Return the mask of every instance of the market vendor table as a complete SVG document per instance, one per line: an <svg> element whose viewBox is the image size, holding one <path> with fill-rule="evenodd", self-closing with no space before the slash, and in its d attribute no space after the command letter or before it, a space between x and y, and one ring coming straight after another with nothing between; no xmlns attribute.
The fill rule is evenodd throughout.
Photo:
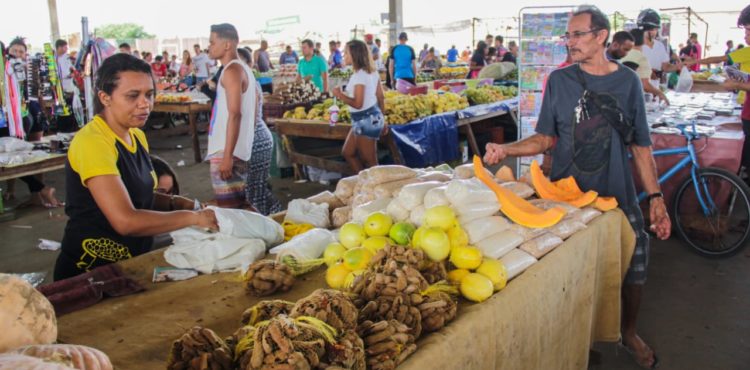
<svg viewBox="0 0 750 370"><path fill-rule="evenodd" d="M621 211L612 211L592 221L588 228L578 233L510 283L505 289L481 304L460 303L456 320L441 331L424 336L418 343L419 349L399 369L585 369L588 359L588 350L594 341L615 341L619 338L621 282L633 252L634 234ZM58 318L59 342L93 346L108 354L117 369L153 369L164 368L171 343L192 326L199 325L213 329L223 338L238 329L242 312L261 300L246 294L236 273L203 275L188 281L153 284L151 278L155 266L166 266L162 249L120 263L125 273L148 289L144 292L130 296L107 299L97 305ZM324 271L318 270L300 278L290 292L266 298L297 300L324 286Z"/></svg>
<svg viewBox="0 0 750 370"><path fill-rule="evenodd" d="M25 176L34 175L64 169L67 156L66 154L54 153L44 157L28 162L22 164L6 166L0 166L0 181L23 177Z"/></svg>
<svg viewBox="0 0 750 370"><path fill-rule="evenodd" d="M180 113L188 115L189 129L193 144L194 158L196 163L202 162L202 159L198 134L196 118L199 113L204 112L210 112L212 107L210 103L200 103L192 102L190 103L155 103L154 105L153 112L168 113Z"/></svg>
<svg viewBox="0 0 750 370"><path fill-rule="evenodd" d="M693 86L691 90L692 93L707 93L722 92L726 92L726 90L722 84L715 82L711 81L693 80Z"/></svg>

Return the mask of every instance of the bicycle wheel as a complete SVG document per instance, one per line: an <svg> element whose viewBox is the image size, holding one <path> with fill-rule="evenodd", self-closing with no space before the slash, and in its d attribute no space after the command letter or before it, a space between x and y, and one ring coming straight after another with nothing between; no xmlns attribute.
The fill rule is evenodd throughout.
<svg viewBox="0 0 750 370"><path fill-rule="evenodd" d="M698 170L698 174L700 197L709 211L707 216L697 195L695 185L692 177L688 177L679 187L675 194L673 206L673 215L674 225L680 238L688 244L693 250L701 255L709 257L728 257L734 255L745 246L750 238L750 188L737 176L725 170L717 168L704 168Z"/></svg>

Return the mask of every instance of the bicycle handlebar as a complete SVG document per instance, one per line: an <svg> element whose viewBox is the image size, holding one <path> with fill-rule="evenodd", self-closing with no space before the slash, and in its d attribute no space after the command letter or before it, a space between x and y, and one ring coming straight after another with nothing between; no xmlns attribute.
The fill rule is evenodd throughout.
<svg viewBox="0 0 750 370"><path fill-rule="evenodd" d="M680 131L682 135L688 138L688 140L694 140L700 138L701 134L697 131L696 123L694 119L688 124L676 124L675 127L677 127ZM692 131L688 131L687 129L688 127L692 127Z"/></svg>

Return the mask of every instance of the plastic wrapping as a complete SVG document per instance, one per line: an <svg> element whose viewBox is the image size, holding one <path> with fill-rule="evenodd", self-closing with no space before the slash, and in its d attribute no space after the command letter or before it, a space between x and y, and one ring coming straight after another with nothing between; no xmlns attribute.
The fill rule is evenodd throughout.
<svg viewBox="0 0 750 370"><path fill-rule="evenodd" d="M491 202L471 203L453 206L459 218L461 225L478 219L492 216L500 211L500 204L496 201L489 201Z"/></svg>
<svg viewBox="0 0 750 370"><path fill-rule="evenodd" d="M445 192L448 186L445 185L430 189L425 195L423 203L426 209L433 208L431 207L446 205L450 205L450 202L446 196Z"/></svg>
<svg viewBox="0 0 750 370"><path fill-rule="evenodd" d="M475 244L484 239L496 233L507 230L510 226L510 222L501 216L491 216L477 219L462 225L469 238L469 244Z"/></svg>
<svg viewBox="0 0 750 370"><path fill-rule="evenodd" d="M347 199L352 197L354 189L359 179L360 178L356 175L344 178L338 181L334 194L341 199Z"/></svg>
<svg viewBox="0 0 750 370"><path fill-rule="evenodd" d="M34 146L35 145L23 140L13 137L0 137L0 153L9 152L29 151L33 150Z"/></svg>
<svg viewBox="0 0 750 370"><path fill-rule="evenodd" d="M269 253L276 254L278 258L289 255L293 257L298 261L308 261L320 258L328 245L336 241L333 234L330 230L317 228L300 235L296 236L289 241L270 250Z"/></svg>
<svg viewBox="0 0 750 370"><path fill-rule="evenodd" d="M487 257L497 259L502 257L509 252L520 245L524 242L523 238L519 235L510 230L506 230L501 232L494 234L487 238L486 238L475 244L475 246L481 250L483 255Z"/></svg>
<svg viewBox="0 0 750 370"><path fill-rule="evenodd" d="M423 205L419 205L411 211L409 219L410 222L418 227L422 225L425 211L425 207Z"/></svg>
<svg viewBox="0 0 750 370"><path fill-rule="evenodd" d="M418 206L423 204L426 193L432 189L441 186L442 182L433 181L429 182L425 182L408 185L402 188L397 197L402 207L408 210L412 210Z"/></svg>
<svg viewBox="0 0 750 370"><path fill-rule="evenodd" d="M586 225L578 221L571 219L565 219L549 229L549 232L559 237L564 240L577 232L586 228Z"/></svg>
<svg viewBox="0 0 750 370"><path fill-rule="evenodd" d="M212 207L207 207L215 212L221 234L244 239L260 239L264 241L267 247L271 247L281 243L284 239L284 231L281 225L270 218L257 213L243 210Z"/></svg>
<svg viewBox="0 0 750 370"><path fill-rule="evenodd" d="M531 266L537 262L537 259L522 250L514 249L505 255L501 260L506 270L507 276L507 280L509 281L519 275Z"/></svg>
<svg viewBox="0 0 750 370"><path fill-rule="evenodd" d="M563 243L563 240L557 236L551 233L546 233L525 243L518 248L528 253L532 256L538 259L550 252L558 246Z"/></svg>
<svg viewBox="0 0 750 370"><path fill-rule="evenodd" d="M410 212L406 209L402 207L398 199L394 199L394 200L390 202L386 209L386 213L392 217L395 222L400 222L408 220L410 216Z"/></svg>
<svg viewBox="0 0 750 370"><path fill-rule="evenodd" d="M332 226L335 228L339 228L351 220L352 216L352 206L346 206L335 209L332 213L331 218Z"/></svg>
<svg viewBox="0 0 750 370"><path fill-rule="evenodd" d="M447 182L451 180L452 176L443 172L439 171L430 171L423 174L419 175L419 179L423 181L434 181Z"/></svg>
<svg viewBox="0 0 750 370"><path fill-rule="evenodd" d="M592 207L587 207L580 209L580 211L570 215L570 219L580 222L584 224L588 224L590 222L594 219L602 214L602 212Z"/></svg>
<svg viewBox="0 0 750 370"><path fill-rule="evenodd" d="M395 198L403 187L412 184L417 183L422 181L417 178L410 178L408 179L401 180L380 184L375 186L373 192L376 197L390 197Z"/></svg>
<svg viewBox="0 0 750 370"><path fill-rule="evenodd" d="M370 202L378 198L373 192L369 191L364 191L366 192L360 192L352 198L351 205L351 206L355 208Z"/></svg>
<svg viewBox="0 0 750 370"><path fill-rule="evenodd" d="M47 272L34 272L30 273L11 274L27 282L32 286L36 288L43 283L47 275Z"/></svg>
<svg viewBox="0 0 750 370"><path fill-rule="evenodd" d="M263 257L266 252L266 243L260 239L242 239L219 234L206 233L195 230L183 229L171 233L175 243L164 251L164 259L171 265L180 268L191 268L206 274L216 272L237 270Z"/></svg>
<svg viewBox="0 0 750 370"><path fill-rule="evenodd" d="M340 199L333 193L329 191L325 191L315 195L307 198L307 200L313 203L320 204L324 203L328 205L329 210L331 210L344 206L344 202Z"/></svg>
<svg viewBox="0 0 750 370"><path fill-rule="evenodd" d="M473 163L468 163L458 166L454 170L454 179L470 179L475 177L474 168ZM491 177L495 176L489 171L485 168L485 172Z"/></svg>
<svg viewBox="0 0 750 370"><path fill-rule="evenodd" d="M367 170L367 180L363 182L370 186L374 186L385 183L417 177L417 172L414 170L408 167L400 165L380 165Z"/></svg>
<svg viewBox="0 0 750 370"><path fill-rule="evenodd" d="M515 224L511 224L510 229L524 238L524 241L528 241L533 239L543 234L549 230L549 228L528 228L521 225Z"/></svg>
<svg viewBox="0 0 750 370"><path fill-rule="evenodd" d="M327 228L330 226L329 211L329 205L326 203L317 204L308 200L300 199L293 199L288 205L284 220L299 224L309 224L319 228Z"/></svg>
<svg viewBox="0 0 750 370"><path fill-rule="evenodd" d="M476 179L466 179L462 180L454 180L448 183L445 194L448 199L453 205L458 206L469 203L496 201L496 196L493 191Z"/></svg>
<svg viewBox="0 0 750 370"><path fill-rule="evenodd" d="M511 191L518 196L524 199L526 199L534 195L535 193L534 189L528 184L524 182L504 182L506 183L499 184Z"/></svg>
<svg viewBox="0 0 750 370"><path fill-rule="evenodd" d="M380 198L359 206L353 208L352 215L352 219L354 222L363 223L368 216L372 213L381 211L385 211L388 206L392 200L389 196L384 198Z"/></svg>
<svg viewBox="0 0 750 370"><path fill-rule="evenodd" d="M551 200L543 199L535 199L528 201L533 205L541 209L548 210L557 207L561 208L567 213L565 214L569 216L581 210L578 209L578 208L568 203Z"/></svg>

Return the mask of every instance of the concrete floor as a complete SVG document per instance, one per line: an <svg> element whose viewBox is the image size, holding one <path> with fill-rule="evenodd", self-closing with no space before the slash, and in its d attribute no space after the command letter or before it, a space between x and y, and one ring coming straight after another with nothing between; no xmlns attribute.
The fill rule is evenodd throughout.
<svg viewBox="0 0 750 370"><path fill-rule="evenodd" d="M661 369L671 370L700 369L734 370L750 369L750 248L727 260L709 260L691 253L676 238L665 241L653 241L651 249L651 260L639 324L641 336L654 347L661 359ZM66 218L62 209L48 210L32 207L16 209L16 220L0 223L0 272L22 273L31 272L44 272L51 275L57 253L37 249L38 238L61 240L65 226ZM167 160L178 171L184 195L205 200L212 196L207 164L193 164L192 151L188 136L151 141L152 152ZM272 184L276 195L284 202L318 193L328 187L315 183L298 184L289 179L273 179ZM614 344L597 344L595 348L603 354L602 364L590 369L639 369L624 351L617 352ZM58 189L60 199L64 198L64 178L62 170L45 176L45 183ZM15 200L5 205L13 207L29 197L25 184L18 182ZM186 166L177 167L179 160L185 160ZM177 149L176 145L182 145L183 149Z"/></svg>

